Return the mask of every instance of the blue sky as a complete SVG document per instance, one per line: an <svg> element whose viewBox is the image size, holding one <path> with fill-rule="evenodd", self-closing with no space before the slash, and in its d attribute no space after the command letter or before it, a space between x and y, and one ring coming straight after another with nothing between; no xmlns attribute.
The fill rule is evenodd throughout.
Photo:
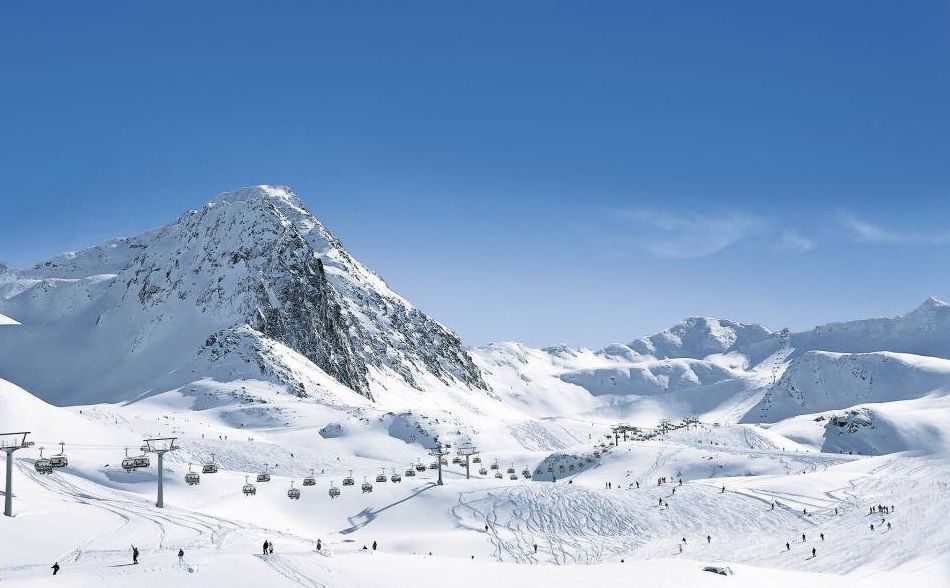
<svg viewBox="0 0 950 588"><path fill-rule="evenodd" d="M724 316L777 328L907 311L931 294L950 298L950 67L950 4L943 2L535 2L4 3L0 10L0 259L21 268L52 255L165 223L225 190L260 182L290 184L353 252L411 300L462 334L469 344L513 338L537 345L563 342L596 346L648 334L690 314Z"/></svg>

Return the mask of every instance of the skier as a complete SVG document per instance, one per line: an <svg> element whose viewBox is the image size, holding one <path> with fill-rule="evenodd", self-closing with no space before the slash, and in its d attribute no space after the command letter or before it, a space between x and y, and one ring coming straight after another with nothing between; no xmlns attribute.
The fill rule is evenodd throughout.
<svg viewBox="0 0 950 588"><path fill-rule="evenodd" d="M891 523L889 522L888 521L887 526L888 530L891 530L892 526L891 528Z"/></svg>
<svg viewBox="0 0 950 588"><path fill-rule="evenodd" d="M681 544L679 544L679 553L682 553L683 551L683 545Z"/></svg>
<svg viewBox="0 0 950 588"><path fill-rule="evenodd" d="M825 539L825 537L823 533L820 533L820 537L821 541L824 541Z"/></svg>
<svg viewBox="0 0 950 588"><path fill-rule="evenodd" d="M802 535L802 542L806 542L806 536L804 532Z"/></svg>
<svg viewBox="0 0 950 588"><path fill-rule="evenodd" d="M138 564L138 560L139 550L133 544L132 548L132 552L133 564Z"/></svg>
<svg viewBox="0 0 950 588"><path fill-rule="evenodd" d="M322 549L322 544L320 539L318 539L316 543L316 549L317 551L321 551Z"/></svg>
<svg viewBox="0 0 950 588"><path fill-rule="evenodd" d="M377 542L374 540L372 544L372 550L375 551L377 550Z"/></svg>
<svg viewBox="0 0 950 588"><path fill-rule="evenodd" d="M687 544L687 541L685 537L682 538L682 543L685 544Z"/></svg>
<svg viewBox="0 0 950 588"><path fill-rule="evenodd" d="M60 569L58 562L54 562L53 566L51 566L51 568L53 571L53 575L55 576L58 572Z"/></svg>
<svg viewBox="0 0 950 588"><path fill-rule="evenodd" d="M775 504L773 501L771 504L770 510L774 511L775 505Z"/></svg>
<svg viewBox="0 0 950 588"><path fill-rule="evenodd" d="M711 543L711 536L709 535L707 535L707 542L708 544Z"/></svg>
<svg viewBox="0 0 950 588"><path fill-rule="evenodd" d="M265 539L264 543L263 544L263 555L267 556L269 545L269 541Z"/></svg>
<svg viewBox="0 0 950 588"><path fill-rule="evenodd" d="M273 542L269 542L268 549L268 554L273 554L274 550L274 546Z"/></svg>
<svg viewBox="0 0 950 588"><path fill-rule="evenodd" d="M533 544L534 553L536 554L538 550L538 546L535 542L535 544Z"/></svg>
<svg viewBox="0 0 950 588"><path fill-rule="evenodd" d="M813 558L816 557L816 548L813 548L812 551L812 556Z"/></svg>
<svg viewBox="0 0 950 588"><path fill-rule="evenodd" d="M660 505L661 506L663 502L662 498L658 498L658 505Z"/></svg>
<svg viewBox="0 0 950 588"><path fill-rule="evenodd" d="M725 486L722 486L721 491L722 494L724 494L725 490Z"/></svg>
<svg viewBox="0 0 950 588"><path fill-rule="evenodd" d="M673 487L672 490L672 494L675 495L676 489L676 487Z"/></svg>
<svg viewBox="0 0 950 588"><path fill-rule="evenodd" d="M870 526L870 530L873 531L874 531L874 527L873 522Z"/></svg>
<svg viewBox="0 0 950 588"><path fill-rule="evenodd" d="M639 481L636 481L636 486L638 490L640 488L640 484Z"/></svg>
<svg viewBox="0 0 950 588"><path fill-rule="evenodd" d="M786 547L787 551L790 551L790 543L788 542L786 542Z"/></svg>
<svg viewBox="0 0 950 588"><path fill-rule="evenodd" d="M184 552L182 548L180 548L178 554L178 558L180 566L183 562Z"/></svg>

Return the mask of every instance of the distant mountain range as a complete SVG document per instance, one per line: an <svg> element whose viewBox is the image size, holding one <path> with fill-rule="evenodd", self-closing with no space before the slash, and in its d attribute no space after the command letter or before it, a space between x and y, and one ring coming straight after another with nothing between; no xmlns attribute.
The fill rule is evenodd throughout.
<svg viewBox="0 0 950 588"><path fill-rule="evenodd" d="M288 187L258 186L227 193L157 229L50 259L26 270L0 269L0 374L45 400L61 405L130 401L208 379L218 381L263 380L303 398L339 403L372 401L382 395L403 395L408 403L423 403L430 390L443 390L519 407L532 416L606 411L620 419L655 419L698 415L713 419L766 423L862 405L945 395L950 386L950 305L932 297L904 316L827 324L806 332L772 331L760 325L694 316L653 335L595 350L564 346L536 349L505 342L467 350L457 335L392 291L381 278L355 259Z"/></svg>

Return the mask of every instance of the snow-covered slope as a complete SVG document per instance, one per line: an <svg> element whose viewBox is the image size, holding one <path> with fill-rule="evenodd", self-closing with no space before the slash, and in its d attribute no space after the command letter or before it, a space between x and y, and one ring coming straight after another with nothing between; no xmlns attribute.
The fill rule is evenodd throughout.
<svg viewBox="0 0 950 588"><path fill-rule="evenodd" d="M486 384L456 335L390 290L382 279L355 260L289 189L282 187L259 186L221 195L201 209L187 212L170 224L135 237L118 239L75 253L62 255L6 279L1 309L24 323L15 333L0 338L0 371L56 404L126 399L179 386L215 372L215 364L231 353L241 357L229 366L229 377L274 377L303 395L308 394L307 378L282 377L299 370L275 368L284 354L267 353L278 343L346 386L368 397L399 385L422 389L438 384L485 393Z"/></svg>
<svg viewBox="0 0 950 588"><path fill-rule="evenodd" d="M891 352L861 353L840 353L811 351L805 354L791 364L780 379L767 393L758 407L748 415L746 421L771 422L798 415L846 408L860 404L888 402L918 398L929 395L946 395L950 388L950 360Z"/></svg>

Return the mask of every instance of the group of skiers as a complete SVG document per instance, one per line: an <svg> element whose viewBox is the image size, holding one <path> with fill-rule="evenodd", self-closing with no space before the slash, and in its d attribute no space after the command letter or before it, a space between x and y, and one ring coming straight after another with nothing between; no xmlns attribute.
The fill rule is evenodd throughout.
<svg viewBox="0 0 950 588"><path fill-rule="evenodd" d="M139 550L136 546L132 545L131 546L132 565L138 565ZM177 555L179 564L183 564L183 560L185 553L183 548L179 548ZM60 571L61 567L57 561L51 567L54 577Z"/></svg>

